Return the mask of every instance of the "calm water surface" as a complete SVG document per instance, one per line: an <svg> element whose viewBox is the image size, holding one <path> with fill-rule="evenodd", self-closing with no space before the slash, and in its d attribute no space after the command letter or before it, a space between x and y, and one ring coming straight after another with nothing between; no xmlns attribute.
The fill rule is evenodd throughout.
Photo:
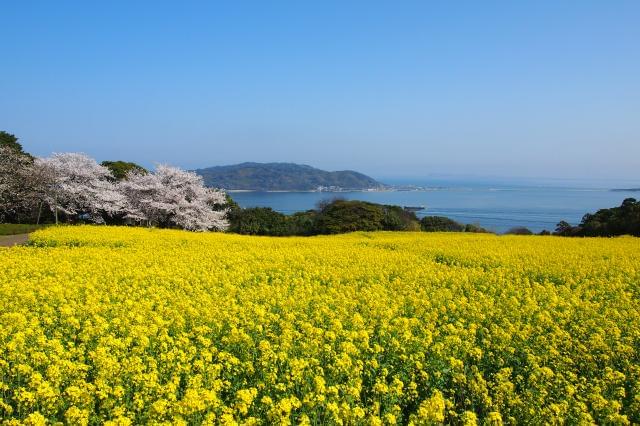
<svg viewBox="0 0 640 426"><path fill-rule="evenodd" d="M620 205L623 199L631 197L640 199L640 193L628 191L616 192L605 189L543 187L522 187L467 185L446 187L422 191L324 193L310 192L231 192L231 196L241 207L270 207L277 211L287 214L314 208L319 201L336 197L403 206L426 206L425 210L417 212L418 217L429 215L446 216L463 223L474 223L499 233L504 232L513 226L524 226L537 233L544 229L553 230L559 221L564 220L572 224L578 224L585 213Z"/></svg>

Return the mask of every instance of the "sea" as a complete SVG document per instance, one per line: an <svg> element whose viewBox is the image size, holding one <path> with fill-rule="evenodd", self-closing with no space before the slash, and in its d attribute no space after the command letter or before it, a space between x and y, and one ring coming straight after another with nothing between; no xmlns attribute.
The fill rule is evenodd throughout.
<svg viewBox="0 0 640 426"><path fill-rule="evenodd" d="M415 213L419 218L428 215L445 216L462 223L477 224L495 233L503 233L514 227L525 227L536 233L545 230L553 231L558 223L563 220L575 226L580 222L584 214L604 208L619 206L625 198L640 198L640 191L614 191L610 188L579 185L568 186L529 184L511 184L503 182L419 181L384 181L404 188L409 185L418 186L419 190L365 191L341 192L276 192L230 191L231 197L242 207L269 207L286 215L315 208L321 201L339 198L410 207L424 207Z"/></svg>

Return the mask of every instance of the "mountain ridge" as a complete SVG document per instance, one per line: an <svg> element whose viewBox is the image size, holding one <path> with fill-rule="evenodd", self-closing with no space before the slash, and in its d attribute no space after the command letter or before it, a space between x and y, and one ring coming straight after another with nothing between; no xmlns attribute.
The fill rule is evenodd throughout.
<svg viewBox="0 0 640 426"><path fill-rule="evenodd" d="M279 191L334 191L380 189L385 187L385 185L362 173L353 170L325 171L306 164L301 164L285 162L259 163L255 162L245 162L239 164L209 167L193 170L204 178L205 185L230 190Z"/></svg>

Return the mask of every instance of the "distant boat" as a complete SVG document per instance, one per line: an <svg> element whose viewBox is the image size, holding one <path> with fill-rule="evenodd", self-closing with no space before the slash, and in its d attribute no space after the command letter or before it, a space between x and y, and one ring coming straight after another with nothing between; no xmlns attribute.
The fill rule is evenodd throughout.
<svg viewBox="0 0 640 426"><path fill-rule="evenodd" d="M404 206L403 209L407 211L411 211L414 212L424 210L427 208L424 206Z"/></svg>

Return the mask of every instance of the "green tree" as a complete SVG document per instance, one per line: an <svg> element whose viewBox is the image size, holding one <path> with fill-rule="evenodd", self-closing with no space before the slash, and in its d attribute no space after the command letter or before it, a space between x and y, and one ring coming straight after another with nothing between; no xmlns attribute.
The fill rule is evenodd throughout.
<svg viewBox="0 0 640 426"><path fill-rule="evenodd" d="M147 174L148 172L145 168L135 163L118 160L119 161L103 161L101 165L109 169L117 181L125 179L129 172L135 171L143 174Z"/></svg>
<svg viewBox="0 0 640 426"><path fill-rule="evenodd" d="M574 229L568 222L564 221L560 221L556 226L555 232L553 232L557 235L568 236L572 234Z"/></svg>
<svg viewBox="0 0 640 426"><path fill-rule="evenodd" d="M18 138L14 135L5 131L0 131L0 146L6 146L11 148L17 151L17 152L24 153L22 146L18 141Z"/></svg>
<svg viewBox="0 0 640 426"><path fill-rule="evenodd" d="M289 226L290 235L298 235L307 236L312 235L316 233L315 228L315 224L317 216L317 212L314 210L307 210L309 211L295 213L287 218Z"/></svg>
<svg viewBox="0 0 640 426"><path fill-rule="evenodd" d="M230 210L227 216L230 223L229 231L241 234L279 236L290 235L290 228L287 218L284 214L277 212L270 208L255 207L255 208L240 209Z"/></svg>
<svg viewBox="0 0 640 426"><path fill-rule="evenodd" d="M489 233L489 231L478 224L466 224L464 227L464 232L475 233Z"/></svg>
<svg viewBox="0 0 640 426"><path fill-rule="evenodd" d="M385 212L382 206L360 201L350 200L337 200L325 206L320 212L316 220L316 231L321 234L332 234L359 231L374 231L384 229Z"/></svg>
<svg viewBox="0 0 640 426"><path fill-rule="evenodd" d="M234 211L240 210L241 208L235 200L227 193L225 193L225 200L226 200L225 204L221 204L215 205L213 206L214 210L221 210L228 209L229 213L228 214Z"/></svg>
<svg viewBox="0 0 640 426"><path fill-rule="evenodd" d="M518 226L520 227L513 227L508 230L505 234L510 235L532 235L533 233L532 231L525 227L524 227Z"/></svg>
<svg viewBox="0 0 640 426"><path fill-rule="evenodd" d="M34 158L32 155L24 151L22 145L18 141L19 139L14 135L5 131L0 131L0 147L7 147L13 150L17 153L24 156L29 162L33 162Z"/></svg>
<svg viewBox="0 0 640 426"><path fill-rule="evenodd" d="M587 236L612 236L628 234L629 235L640 236L640 202L633 198L627 198L622 202L620 206L606 209L600 209L596 213L584 215L579 226L578 235Z"/></svg>
<svg viewBox="0 0 640 426"><path fill-rule="evenodd" d="M384 230L397 231L419 231L421 227L417 217L414 212L406 210L400 206L388 205L383 205L382 207L384 211L383 228Z"/></svg>
<svg viewBox="0 0 640 426"><path fill-rule="evenodd" d="M608 208L599 210L594 213L588 213L584 215L579 225L574 227L564 221L559 222L555 231L555 235L569 236L608 237L622 235L627 235L640 236L640 202L633 198L628 198L623 201L619 207Z"/></svg>
<svg viewBox="0 0 640 426"><path fill-rule="evenodd" d="M465 231L465 226L449 218L440 216L425 216L420 220L421 229L426 232L461 232Z"/></svg>

